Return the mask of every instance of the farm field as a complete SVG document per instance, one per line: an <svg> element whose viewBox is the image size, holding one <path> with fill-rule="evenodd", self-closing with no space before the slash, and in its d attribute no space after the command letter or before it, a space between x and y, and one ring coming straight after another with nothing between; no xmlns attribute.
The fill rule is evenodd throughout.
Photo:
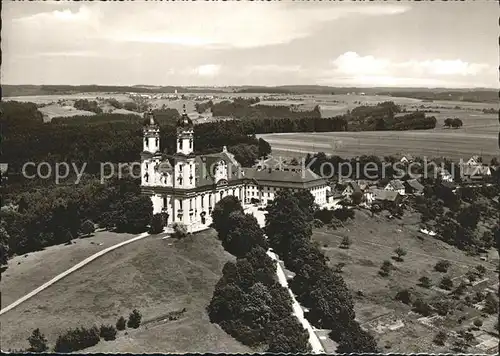
<svg viewBox="0 0 500 356"><path fill-rule="evenodd" d="M224 251L213 230L186 237L180 241L162 239L161 235L149 237L122 247L99 258L58 282L0 317L2 349L15 349L27 347L27 338L35 327L46 335L49 344L52 348L58 335L70 328L105 323L114 325L120 316L127 316L134 309L138 309L142 314L143 325L137 329L130 329L119 333L114 341L103 341L84 352L154 353L175 352L252 352L235 340L216 325L210 323L205 309L211 298L215 284L220 278L223 264L234 257ZM187 308L181 319L170 321L163 320L167 313ZM9 273L15 274L16 264ZM58 262L50 260L50 265Z"/></svg>
<svg viewBox="0 0 500 356"><path fill-rule="evenodd" d="M370 154L379 156L403 154L411 154L416 156L427 157L445 156L455 160L467 159L472 155L477 154L488 160L494 157L498 157L498 127L490 126L479 127L477 132L464 129L444 129L405 131L381 131L347 132L309 133L296 133L270 134L256 135L271 143L274 155L289 155L295 153L300 154L321 152L338 155L342 157L350 157Z"/></svg>
<svg viewBox="0 0 500 356"><path fill-rule="evenodd" d="M495 259L485 263L476 256L468 256L463 252L434 238L418 233L419 216L412 212L401 220L389 220L381 216L370 217L370 213L356 210L356 217L343 228L336 230L318 229L314 231L313 240L319 243L323 251L329 258L332 267L341 262L345 263L342 274L349 288L354 295L356 316L359 322L374 334L381 348L387 353L448 352L451 348L450 342L441 348L433 344L432 340L442 324L449 333L468 327L477 318L483 319L485 325L475 332L477 340L486 339L492 341L494 346L476 346L467 352L488 353L499 352L493 347L498 345L498 331L495 337L487 333L494 332L493 327L496 316L482 316L479 310L472 308L458 309L443 319L437 318L431 320L430 326L425 324L426 320L418 320L421 316L410 311L411 307L393 299L397 292L403 289L409 289L414 298L419 297L428 302L447 296L444 292L438 289L418 287L418 279L424 275L431 279L433 285L437 285L443 276L447 275L453 278L455 286L459 284L461 277L469 270L480 264L487 268L484 281L473 287L468 287L468 291L491 289L498 292L498 273L494 270L498 264L498 252L492 251ZM384 260L390 260L395 268L388 277L382 277L377 273ZM434 271L434 265L444 258L451 263L447 274ZM400 246L408 252L401 263L393 260L394 249ZM338 247L344 236L348 236L352 244L349 249L342 249ZM460 326L456 320L464 314L465 320ZM362 296L357 295L358 291L362 291Z"/></svg>
<svg viewBox="0 0 500 356"><path fill-rule="evenodd" d="M39 110L44 116L44 121L49 122L55 117L69 117L79 115L93 116L96 113L88 111L79 110L74 107L70 105L51 104L44 107L39 108Z"/></svg>

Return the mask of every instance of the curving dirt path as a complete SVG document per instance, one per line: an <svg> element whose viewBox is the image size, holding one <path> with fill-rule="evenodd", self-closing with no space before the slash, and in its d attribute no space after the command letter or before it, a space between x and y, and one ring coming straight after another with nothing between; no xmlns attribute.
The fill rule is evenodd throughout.
<svg viewBox="0 0 500 356"><path fill-rule="evenodd" d="M149 236L149 233L143 233L135 237L117 244L111 246L90 256L67 270L59 274L58 275L42 285L4 308L0 310L0 315L5 313L14 308L35 295L47 288L61 279L72 273L77 270L101 256L107 253L120 247L139 240Z"/></svg>

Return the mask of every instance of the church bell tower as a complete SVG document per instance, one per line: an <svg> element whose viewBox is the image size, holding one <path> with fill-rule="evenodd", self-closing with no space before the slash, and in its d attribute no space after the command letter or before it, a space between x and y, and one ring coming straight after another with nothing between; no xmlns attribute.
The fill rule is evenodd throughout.
<svg viewBox="0 0 500 356"><path fill-rule="evenodd" d="M186 113L185 104L183 108L183 113L177 122L177 139L175 159L175 177L174 188L190 189L195 187L195 166L194 145L194 126L192 121Z"/></svg>

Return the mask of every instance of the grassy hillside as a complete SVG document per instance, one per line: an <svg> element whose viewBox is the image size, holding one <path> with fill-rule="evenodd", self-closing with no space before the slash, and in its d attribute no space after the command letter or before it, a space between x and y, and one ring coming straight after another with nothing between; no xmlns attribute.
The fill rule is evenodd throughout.
<svg viewBox="0 0 500 356"><path fill-rule="evenodd" d="M138 309L142 313L144 325L137 329L120 332L114 341L102 341L87 352L127 352L142 353L165 352L251 352L214 324L210 323L205 309L211 298L215 284L220 278L223 265L232 257L222 249L212 230L188 237L180 242L153 236L118 249L94 261L80 270L53 285L36 296L0 317L2 349L27 347L27 338L33 329L38 327L46 336L52 348L59 334L72 327L104 323L114 324L120 315L127 317L131 310ZM161 316L183 308L187 310L180 319L175 321L162 321Z"/></svg>
<svg viewBox="0 0 500 356"><path fill-rule="evenodd" d="M472 294L476 291L498 290L498 273L494 271L498 263L498 253L494 250L490 250L490 260L486 262L480 260L479 256L469 256L456 248L434 238L418 232L420 218L418 214L409 212L400 220L389 220L381 215L372 217L367 211L356 211L356 217L344 227L337 230L316 229L312 239L318 242L329 259L332 267L339 263L345 263L342 274L349 288L355 295L355 308L357 320L375 335L380 346L384 348L384 352L409 353L416 352L450 352L452 339L451 333L470 326L475 319L484 319L484 325L478 330L474 332L478 340L482 338L489 338L498 342L498 338L488 333L496 334L493 328L496 315L482 316L480 311L474 308L464 307L456 300L457 307L447 316L440 320L433 320L430 327L418 320L421 316L410 312L411 307L394 299L397 292L406 288L410 290L413 298L419 297L429 303L446 297L446 291L433 288L426 289L418 286L419 277L426 276L430 278L434 286L438 285L443 275L452 277L456 288L466 272L478 265L486 266L487 270L483 281L474 286L468 287L466 293ZM433 344L432 340L440 328L445 328L451 339L442 347ZM377 275L383 260L390 260L395 268L387 278ZM448 273L441 273L434 270L435 263L444 259L451 263ZM399 245L408 252L403 261L393 261L394 251ZM338 246L346 235L352 243L349 249L343 249ZM468 352L478 352L492 351L477 345ZM465 320L461 324L456 321L463 316ZM398 320L405 325L396 327ZM394 325L394 331L387 328ZM357 295L360 290L362 295Z"/></svg>

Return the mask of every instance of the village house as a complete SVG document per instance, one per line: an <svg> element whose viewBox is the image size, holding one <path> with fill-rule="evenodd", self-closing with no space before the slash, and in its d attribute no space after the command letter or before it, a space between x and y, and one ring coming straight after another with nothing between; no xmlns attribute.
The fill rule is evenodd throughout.
<svg viewBox="0 0 500 356"><path fill-rule="evenodd" d="M383 208L388 208L397 206L401 204L403 196L397 191L393 191L382 189L370 189L365 192L364 196L366 200L367 205L378 205Z"/></svg>
<svg viewBox="0 0 500 356"><path fill-rule="evenodd" d="M408 164L414 161L414 157L411 155L403 155L400 160L401 163Z"/></svg>
<svg viewBox="0 0 500 356"><path fill-rule="evenodd" d="M464 165L461 169L462 180L467 183L470 182L481 181L489 177L491 177L492 173L490 167L486 166L479 165L473 166L475 165Z"/></svg>
<svg viewBox="0 0 500 356"><path fill-rule="evenodd" d="M453 177L449 171L444 168L438 167L437 167L435 171L435 175L436 174L435 178L439 178L441 181L453 183L454 181Z"/></svg>
<svg viewBox="0 0 500 356"><path fill-rule="evenodd" d="M470 166L481 166L482 164L482 160L479 156L475 155L470 158L469 159L465 164L465 165Z"/></svg>
<svg viewBox="0 0 500 356"><path fill-rule="evenodd" d="M411 179L406 181L405 181L404 185L406 194L417 195L422 195L424 192L424 186L416 179Z"/></svg>
<svg viewBox="0 0 500 356"><path fill-rule="evenodd" d="M395 180L391 180L384 188L384 190L388 191L392 191L397 192L401 195L405 195L405 187L402 181L398 179L393 179Z"/></svg>

